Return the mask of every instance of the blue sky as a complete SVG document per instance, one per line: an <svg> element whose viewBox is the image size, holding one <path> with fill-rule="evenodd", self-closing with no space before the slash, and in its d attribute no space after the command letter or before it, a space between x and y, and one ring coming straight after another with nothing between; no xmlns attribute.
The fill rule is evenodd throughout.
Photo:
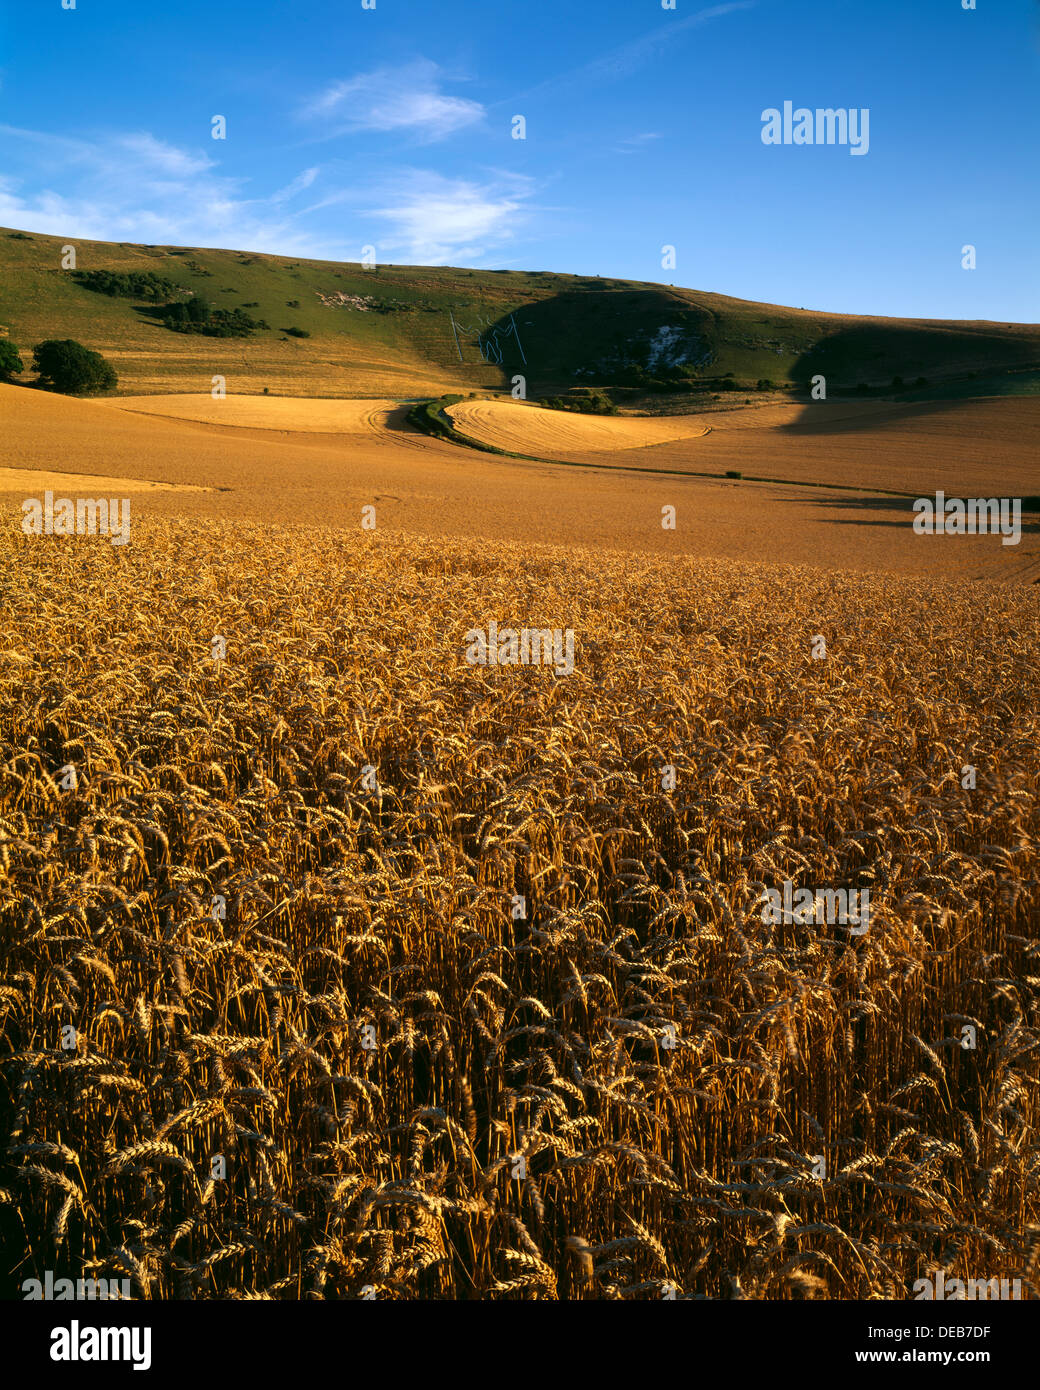
<svg viewBox="0 0 1040 1390"><path fill-rule="evenodd" d="M1040 320L1040 101L1040 7L1035 0L979 0L973 12L956 0L735 0L731 3L644 0L380 0L368 11L356 0L77 0L9 4L0 20L0 224L75 238L228 247L355 261L371 244L380 262L508 267L664 281L751 299L846 312L1030 322ZM870 148L862 157L839 145L764 145L762 112L787 100L797 106L870 110ZM977 269L962 269L961 249L976 246ZM227 139L210 136L215 115L227 119ZM526 119L526 140L511 138L515 115ZM661 267L664 246L675 246L675 269Z"/></svg>

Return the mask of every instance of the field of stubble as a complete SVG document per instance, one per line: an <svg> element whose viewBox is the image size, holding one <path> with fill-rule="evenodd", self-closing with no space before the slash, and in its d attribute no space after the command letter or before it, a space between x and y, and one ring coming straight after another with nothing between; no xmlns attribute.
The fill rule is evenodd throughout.
<svg viewBox="0 0 1040 1390"><path fill-rule="evenodd" d="M3 531L4 628L0 666L0 1227L6 1298L29 1276L130 1276L137 1298L490 1299L768 1298L906 1298L922 1276L1019 1277L1035 1297L1040 1246L1040 1158L1035 1147L1040 999L1037 771L1040 591L705 560L170 521L138 526L125 549L96 538L45 544ZM463 634L488 623L575 629L576 671L467 666ZM759 894L787 879L810 887L870 887L870 930L762 924ZM810 658L814 635L827 637L827 659Z"/></svg>

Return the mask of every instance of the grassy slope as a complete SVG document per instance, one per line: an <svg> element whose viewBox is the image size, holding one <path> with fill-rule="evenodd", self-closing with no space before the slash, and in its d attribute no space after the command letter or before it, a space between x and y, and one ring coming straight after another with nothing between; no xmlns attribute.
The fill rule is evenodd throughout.
<svg viewBox="0 0 1040 1390"><path fill-rule="evenodd" d="M216 308L258 304L249 311L273 326L249 339L222 340L174 334L138 311L133 300L113 299L86 290L60 269L62 238L0 230L0 324L27 354L45 337L73 337L111 357L125 392L208 390L212 374L226 375L228 390L340 396L439 394L448 390L507 388L514 371L526 374L530 394L609 381L626 360L643 364L660 328L678 329L704 375L803 380L822 370L834 384L887 383L896 373L911 382L921 374L934 383L976 372L992 377L1040 364L1040 326L856 318L766 305L664 285L539 273L391 266L368 272L359 266L250 253L77 241L77 268L152 271L206 296ZM482 363L473 342L464 342L461 363L453 340L448 310L463 324L502 322L515 313L527 364L508 341L502 367ZM388 302L390 313L327 306L317 296L338 291ZM282 338L289 325L309 331L308 339Z"/></svg>

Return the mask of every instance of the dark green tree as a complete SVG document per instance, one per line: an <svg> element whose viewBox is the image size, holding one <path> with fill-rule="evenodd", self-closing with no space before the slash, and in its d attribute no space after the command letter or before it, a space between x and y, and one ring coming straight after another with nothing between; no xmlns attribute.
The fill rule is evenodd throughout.
<svg viewBox="0 0 1040 1390"><path fill-rule="evenodd" d="M33 355L34 366L39 375L39 384L45 388L68 394L93 394L113 390L117 384L117 375L111 365L98 353L73 340L48 340L36 346Z"/></svg>
<svg viewBox="0 0 1040 1390"><path fill-rule="evenodd" d="M179 301L165 305L162 311L162 316L167 325L173 329L182 329L189 323L188 310L185 302Z"/></svg>
<svg viewBox="0 0 1040 1390"><path fill-rule="evenodd" d="M6 339L0 339L0 380L9 381L11 376L22 372L24 368L18 349L14 343Z"/></svg>

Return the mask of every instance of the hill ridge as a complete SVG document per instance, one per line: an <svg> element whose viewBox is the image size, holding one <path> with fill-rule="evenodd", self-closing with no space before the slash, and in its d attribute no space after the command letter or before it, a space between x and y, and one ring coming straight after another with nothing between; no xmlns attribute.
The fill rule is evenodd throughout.
<svg viewBox="0 0 1040 1390"><path fill-rule="evenodd" d="M844 314L775 305L669 284L553 272L385 265L367 269L358 264L257 252L95 241L0 228L0 329L21 348L24 360L45 337L73 337L112 360L124 394L209 390L214 376L226 377L229 390L301 395L413 398L453 391L512 390L517 375L530 398L581 387L678 394L750 389L762 381L806 389L813 375L826 376L829 389L882 388L896 382L934 384L1040 370L1040 325ZM102 270L111 280L150 273L177 299L203 298L226 319L264 323L243 338L172 331L158 316L161 305L149 296L100 293L79 277ZM75 267L63 268L64 248L75 247Z"/></svg>

